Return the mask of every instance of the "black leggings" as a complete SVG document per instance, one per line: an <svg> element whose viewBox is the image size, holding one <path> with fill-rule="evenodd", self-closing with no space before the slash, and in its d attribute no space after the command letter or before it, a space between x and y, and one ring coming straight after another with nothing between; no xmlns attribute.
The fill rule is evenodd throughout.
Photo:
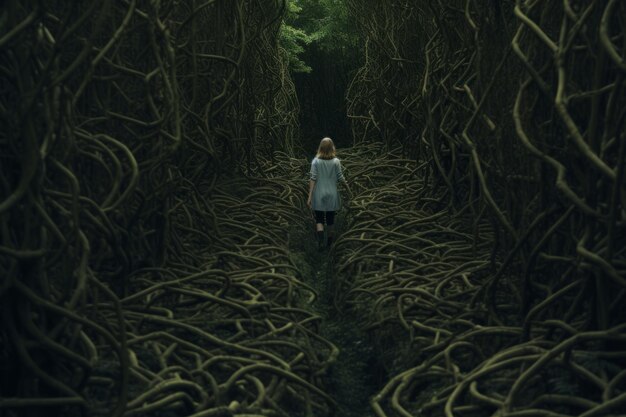
<svg viewBox="0 0 626 417"><path fill-rule="evenodd" d="M331 226L335 223L334 222L335 211L321 211L315 210L315 215L316 223L320 224L324 224L324 222L327 226Z"/></svg>

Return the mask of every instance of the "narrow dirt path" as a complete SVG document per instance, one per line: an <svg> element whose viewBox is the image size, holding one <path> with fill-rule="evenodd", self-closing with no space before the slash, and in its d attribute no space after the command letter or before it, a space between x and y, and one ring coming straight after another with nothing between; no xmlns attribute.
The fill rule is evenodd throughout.
<svg viewBox="0 0 626 417"><path fill-rule="evenodd" d="M336 417L366 417L373 416L369 402L370 397L375 394L382 381L379 377L373 348L366 334L362 332L356 324L357 320L349 311L338 311L334 304L335 279L332 261L333 257L332 251L326 250L318 252L312 233L303 232L301 237L305 242L292 250L292 257L296 258L305 282L318 292L318 298L312 305L313 312L321 318L319 331L321 336L336 345L339 350L337 359L328 372L326 386L328 392L338 404Z"/></svg>
<svg viewBox="0 0 626 417"><path fill-rule="evenodd" d="M329 392L339 405L338 416L345 417L367 417L372 415L369 399L376 392L380 382L377 385L376 359L374 355L374 351L366 334L362 332L356 324L357 320L348 311L338 311L333 304L335 285L335 279L332 261L332 252L325 251L320 254L313 249L308 255L315 272L309 276L313 279L308 283L319 292L320 298L315 307L323 319L320 331L322 336L336 344L340 351L337 361L331 369L328 386Z"/></svg>

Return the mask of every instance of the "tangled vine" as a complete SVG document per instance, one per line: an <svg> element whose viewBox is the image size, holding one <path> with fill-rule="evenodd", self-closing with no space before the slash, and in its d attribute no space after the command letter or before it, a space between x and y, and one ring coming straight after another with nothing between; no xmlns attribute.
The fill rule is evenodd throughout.
<svg viewBox="0 0 626 417"><path fill-rule="evenodd" d="M397 359L386 365L391 378L372 402L378 416L441 415L451 416L616 415L626 404L624 363L626 274L625 148L625 4L616 1L598 2L568 1L547 3L528 0L497 2L484 0L351 2L347 1L364 31L366 62L354 79L348 97L356 143L375 141L415 162L386 177L391 184L371 193L354 219L356 235L345 239L337 271L361 278L346 281L349 303L376 306L361 324L377 335L406 334L403 343L381 347L381 355ZM401 182L413 168L421 182Z"/></svg>
<svg viewBox="0 0 626 417"><path fill-rule="evenodd" d="M291 156L297 131L297 104L283 55L276 41L285 1L260 2L220 0L187 2L131 0L115 2L96 0L86 2L44 1L5 1L0 22L0 120L0 307L3 319L0 334L0 414L5 415L169 415L215 416L237 413L283 415L332 407L332 400L322 391L318 373L335 357L335 348L315 334L316 317L299 308L315 295L303 285L285 253L286 237L271 230L294 214L288 205L249 218L241 207L263 206L290 187L288 182L261 180L257 190L233 180L216 181L234 173L262 178L272 175L268 162L277 154ZM232 194L235 185L249 195Z"/></svg>

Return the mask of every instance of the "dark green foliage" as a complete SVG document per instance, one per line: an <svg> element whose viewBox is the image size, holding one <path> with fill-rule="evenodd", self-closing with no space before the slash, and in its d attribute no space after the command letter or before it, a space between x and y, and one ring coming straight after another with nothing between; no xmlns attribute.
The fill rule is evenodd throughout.
<svg viewBox="0 0 626 417"><path fill-rule="evenodd" d="M281 30L281 45L287 52L292 72L311 72L311 65L303 55L308 46L318 48L326 54L333 56L339 60L351 59L358 56L360 41L357 30L344 2L340 0L287 0L287 12Z"/></svg>

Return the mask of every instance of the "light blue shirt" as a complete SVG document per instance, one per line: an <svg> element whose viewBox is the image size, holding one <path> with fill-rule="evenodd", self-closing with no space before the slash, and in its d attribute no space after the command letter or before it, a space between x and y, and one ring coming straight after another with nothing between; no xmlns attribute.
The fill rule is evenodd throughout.
<svg viewBox="0 0 626 417"><path fill-rule="evenodd" d="M319 211L338 211L341 207L341 200L337 188L338 181L345 181L342 171L342 167L339 158L327 159L322 159L315 157L311 164L310 179L316 182L312 194L312 209Z"/></svg>

